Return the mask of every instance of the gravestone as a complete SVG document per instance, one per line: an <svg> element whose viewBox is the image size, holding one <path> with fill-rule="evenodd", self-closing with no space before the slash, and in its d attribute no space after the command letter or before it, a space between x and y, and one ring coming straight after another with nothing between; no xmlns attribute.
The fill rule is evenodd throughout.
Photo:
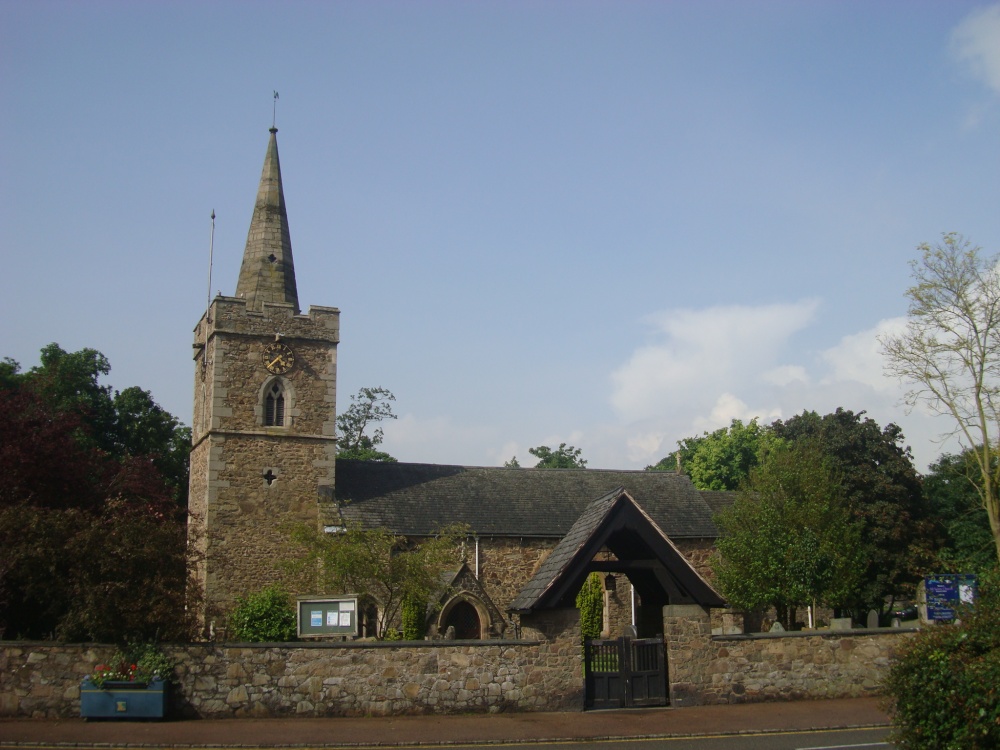
<svg viewBox="0 0 1000 750"><path fill-rule="evenodd" d="M850 617L845 618L832 618L830 622L830 630L852 630L852 621Z"/></svg>
<svg viewBox="0 0 1000 750"><path fill-rule="evenodd" d="M783 626L780 622L776 621L770 628L770 632L785 632L785 628Z"/></svg>
<svg viewBox="0 0 1000 750"><path fill-rule="evenodd" d="M877 611L871 608L867 616L867 629L879 629L879 615Z"/></svg>

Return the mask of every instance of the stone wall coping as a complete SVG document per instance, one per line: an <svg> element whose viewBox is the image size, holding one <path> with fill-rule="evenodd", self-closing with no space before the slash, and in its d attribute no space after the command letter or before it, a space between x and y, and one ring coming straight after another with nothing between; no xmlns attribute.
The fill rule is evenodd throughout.
<svg viewBox="0 0 1000 750"><path fill-rule="evenodd" d="M381 641L363 640L341 641L317 639L288 642L258 643L222 642L199 643L185 644L189 646L213 646L221 648L259 648L263 649L280 648L294 649L299 648L338 648L357 649L372 648L381 649L404 648L448 648L472 646L477 647L518 646L522 647L540 645L543 641L537 640L480 640L476 639L460 640L421 640L413 641L399 640L393 641L385 640Z"/></svg>
<svg viewBox="0 0 1000 750"><path fill-rule="evenodd" d="M406 648L444 648L467 647L528 647L540 645L545 641L538 640L523 640L501 639L486 640L470 639L466 640L372 641L367 640L339 641L316 639L317 640L282 642L224 642L220 641L202 642L165 642L156 645L167 648L198 648L301 649L341 648L352 649L374 648L379 649ZM56 647L72 646L86 648L118 648L115 644L91 642L76 643L49 641L10 641L0 640L0 647L9 648Z"/></svg>
<svg viewBox="0 0 1000 750"><path fill-rule="evenodd" d="M892 635L904 633L915 633L921 631L920 627L902 627L898 628L859 629L841 630L828 630L790 631L771 633L733 634L711 635L712 642L731 641L764 640L772 639L816 637L831 638L840 638L858 636L867 636Z"/></svg>

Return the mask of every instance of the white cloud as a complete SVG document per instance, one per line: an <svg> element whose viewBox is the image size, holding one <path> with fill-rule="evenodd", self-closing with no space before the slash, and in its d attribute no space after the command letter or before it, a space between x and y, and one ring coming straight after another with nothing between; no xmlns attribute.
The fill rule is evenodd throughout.
<svg viewBox="0 0 1000 750"><path fill-rule="evenodd" d="M672 451L676 441L729 425L734 418L745 422L756 417L764 424L812 409L823 415L841 407L866 414L884 427L891 422L901 425L921 470L941 452L936 440L943 426L925 413L907 414L901 405L902 385L885 376L877 336L901 331L906 318L886 319L863 331L843 336L834 346L815 354L797 353L808 360L788 362L791 336L813 324L818 304L811 301L794 304L665 312L654 317L661 340L638 349L613 375L612 401L622 421L621 430L589 430L594 438L620 441L622 459L638 465L653 463ZM615 454L610 446L595 447L595 453Z"/></svg>
<svg viewBox="0 0 1000 750"><path fill-rule="evenodd" d="M663 312L648 318L657 328L661 340L637 350L628 361L612 374L612 404L622 418L632 420L675 406L679 400L713 404L720 392L735 391L765 370L771 370L781 364L775 361L793 334L805 328L813 319L819 304L815 299L796 303L759 306L733 306Z"/></svg>
<svg viewBox="0 0 1000 750"><path fill-rule="evenodd" d="M666 435L662 432L652 432L631 435L626 438L627 454L630 461L647 464L653 462L651 457L660 456L667 451L663 448Z"/></svg>
<svg viewBox="0 0 1000 750"><path fill-rule="evenodd" d="M905 328L906 319L901 317L881 321L873 328L854 334L844 336L838 344L822 353L821 358L829 366L829 371L821 383L826 385L836 382L855 382L863 384L878 392L894 394L900 392L897 381L883 375L884 361L877 338L882 335L899 333Z"/></svg>
<svg viewBox="0 0 1000 750"><path fill-rule="evenodd" d="M808 383L809 378L804 367L797 365L783 365L765 372L760 375L763 382L778 386L785 386L795 382L804 383Z"/></svg>
<svg viewBox="0 0 1000 750"><path fill-rule="evenodd" d="M744 422L748 422L755 418L766 424L782 416L780 408L751 408L741 400L731 393L723 393L718 398L707 418L698 417L694 421L694 425L699 432L711 432L720 428L729 426L735 418Z"/></svg>
<svg viewBox="0 0 1000 750"><path fill-rule="evenodd" d="M952 50L957 58L968 65L974 75L983 80L995 93L1000 94L1000 3L972 11L953 31L951 37Z"/></svg>

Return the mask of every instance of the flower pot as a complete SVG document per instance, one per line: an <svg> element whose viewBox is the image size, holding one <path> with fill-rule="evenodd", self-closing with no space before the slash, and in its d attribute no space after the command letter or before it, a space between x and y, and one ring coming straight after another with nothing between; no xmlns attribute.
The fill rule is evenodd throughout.
<svg viewBox="0 0 1000 750"><path fill-rule="evenodd" d="M148 683L121 681L106 681L100 688L87 677L81 685L80 708L82 717L89 718L132 719L163 718L166 710L167 682L155 677Z"/></svg>

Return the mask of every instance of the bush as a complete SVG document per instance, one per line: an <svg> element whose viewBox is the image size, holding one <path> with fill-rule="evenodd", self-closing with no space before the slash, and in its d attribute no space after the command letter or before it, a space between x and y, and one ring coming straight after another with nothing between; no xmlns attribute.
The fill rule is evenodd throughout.
<svg viewBox="0 0 1000 750"><path fill-rule="evenodd" d="M422 640L426 633L426 606L418 600L410 598L404 601L401 612L402 632L402 638L405 640Z"/></svg>
<svg viewBox="0 0 1000 750"><path fill-rule="evenodd" d="M600 638L603 628L603 588L601 575L592 572L586 580L576 598L576 605L580 612L581 635L584 640Z"/></svg>
<svg viewBox="0 0 1000 750"><path fill-rule="evenodd" d="M901 748L919 748L923 750L985 750L1000 747L1000 570L981 577L979 595L975 608L963 611L961 623L934 627L920 633L900 653L887 678L885 687L891 701L890 708L895 729L893 740Z"/></svg>
<svg viewBox="0 0 1000 750"><path fill-rule="evenodd" d="M258 592L238 599L236 605L228 615L228 639L232 641L245 642L284 642L296 640L297 627L295 608L288 593L280 585L271 585Z"/></svg>

